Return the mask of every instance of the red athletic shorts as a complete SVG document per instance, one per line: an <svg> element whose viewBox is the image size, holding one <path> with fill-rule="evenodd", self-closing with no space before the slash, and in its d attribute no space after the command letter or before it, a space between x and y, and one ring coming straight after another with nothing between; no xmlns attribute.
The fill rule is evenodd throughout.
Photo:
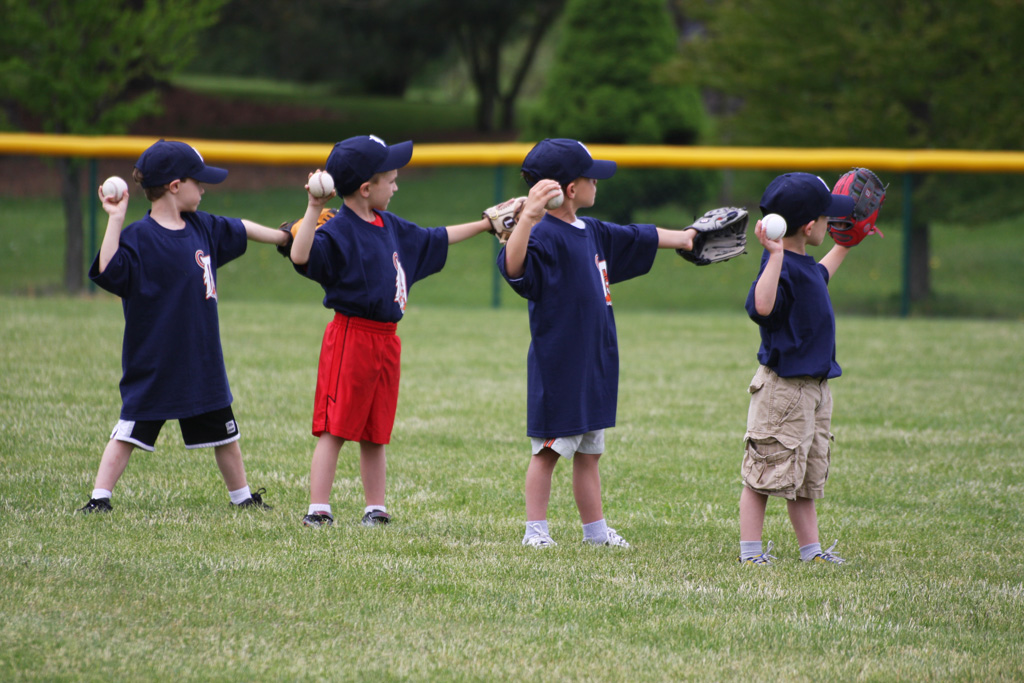
<svg viewBox="0 0 1024 683"><path fill-rule="evenodd" d="M325 330L319 362L312 429L313 435L318 436L325 432L349 441L367 441L377 444L389 444L396 411L400 374L401 340L396 334L396 323L384 323L337 313Z"/></svg>

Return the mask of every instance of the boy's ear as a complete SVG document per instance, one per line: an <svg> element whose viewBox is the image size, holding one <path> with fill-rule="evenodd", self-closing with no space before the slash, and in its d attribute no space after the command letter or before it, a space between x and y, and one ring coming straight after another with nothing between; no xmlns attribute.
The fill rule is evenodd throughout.
<svg viewBox="0 0 1024 683"><path fill-rule="evenodd" d="M369 187L372 181L372 179L369 181L367 181L360 185L358 192L359 192L360 196L364 198L368 198L370 191Z"/></svg>
<svg viewBox="0 0 1024 683"><path fill-rule="evenodd" d="M176 179L172 181L167 185L169 192L175 193L179 190L181 183L181 179Z"/></svg>
<svg viewBox="0 0 1024 683"><path fill-rule="evenodd" d="M565 196L570 198L574 198L575 194L575 186L576 182L572 181L565 186L564 192Z"/></svg>

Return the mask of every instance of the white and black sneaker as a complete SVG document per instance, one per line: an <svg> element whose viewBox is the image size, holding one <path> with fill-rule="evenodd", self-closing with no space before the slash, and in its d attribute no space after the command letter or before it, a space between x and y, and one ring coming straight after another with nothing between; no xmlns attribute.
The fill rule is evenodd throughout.
<svg viewBox="0 0 1024 683"><path fill-rule="evenodd" d="M367 526L376 526L389 524L391 519L390 515L386 512L379 510L371 510L363 515L361 522L362 525Z"/></svg>
<svg viewBox="0 0 1024 683"><path fill-rule="evenodd" d="M598 541L587 539L584 542L592 545L599 546L620 547L627 548L631 547L629 543L617 533L615 529L608 527L606 539L603 541Z"/></svg>
<svg viewBox="0 0 1024 683"><path fill-rule="evenodd" d="M525 536L522 541L522 546L542 548L558 545L547 532L545 532L539 524L528 524Z"/></svg>
<svg viewBox="0 0 1024 683"><path fill-rule="evenodd" d="M232 503L233 507L244 508L254 507L258 509L271 510L272 506L265 504L262 499L262 495L266 492L266 488L261 488L256 491L251 493L251 497L243 502L236 504Z"/></svg>
<svg viewBox="0 0 1024 683"><path fill-rule="evenodd" d="M328 513L320 512L305 515L302 520L302 524L307 527L318 528L325 526L332 526L334 522L333 516Z"/></svg>
<svg viewBox="0 0 1024 683"><path fill-rule="evenodd" d="M99 512L109 512L113 509L109 498L92 498L86 505L76 511L85 514L89 514Z"/></svg>

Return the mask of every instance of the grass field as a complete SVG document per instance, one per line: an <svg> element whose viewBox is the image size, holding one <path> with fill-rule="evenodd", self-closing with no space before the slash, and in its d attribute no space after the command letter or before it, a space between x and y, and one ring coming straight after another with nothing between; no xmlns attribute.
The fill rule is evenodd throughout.
<svg viewBox="0 0 1024 683"><path fill-rule="evenodd" d="M844 567L801 565L783 504L770 504L765 528L781 559L774 567L737 567L739 458L757 330L740 312L647 312L615 298L623 363L618 426L610 431L603 471L606 516L634 547L624 552L582 547L565 464L556 471L550 520L557 547L537 552L521 548L527 318L520 308L424 306L415 303L400 328L404 344L402 396L389 461L390 528L369 530L356 524L362 508L354 452L344 449L333 499L338 525L316 532L298 524L308 502L309 416L319 338L328 314L314 301L257 301L224 272L220 299L224 346L251 484L266 487L270 513L232 511L209 452L185 452L174 424L168 425L155 455L136 455L115 493L113 514L85 518L72 513L88 496L102 447L119 407L121 311L115 298L0 298L0 680L839 680L1021 680L1024 676L1024 415L1022 409L1024 329L1019 322L839 317L838 337L844 376L834 382L836 447L827 496L819 508L823 542L838 538Z"/></svg>

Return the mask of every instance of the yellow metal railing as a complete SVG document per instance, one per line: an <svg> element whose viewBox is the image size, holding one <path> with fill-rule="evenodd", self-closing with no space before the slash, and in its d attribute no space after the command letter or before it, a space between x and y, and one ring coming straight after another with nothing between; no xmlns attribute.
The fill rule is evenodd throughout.
<svg viewBox="0 0 1024 683"><path fill-rule="evenodd" d="M988 151L917 149L728 147L613 145L593 144L588 146L595 157L612 159L625 167L763 169L797 170L862 166L875 170L905 173L942 172L999 173L1024 173L1024 151ZM130 136L83 136L12 133L0 133L0 154L11 155L133 159L155 141L154 137ZM208 161L274 165L307 165L313 168L323 164L331 150L331 143L281 143L213 140L180 138L197 147ZM410 166L519 166L533 143L460 143L456 144L416 144Z"/></svg>
<svg viewBox="0 0 1024 683"><path fill-rule="evenodd" d="M594 157L611 159L624 167L741 169L746 170L809 170L831 168L843 170L857 166L904 174L904 197L903 216L904 230L901 314L909 314L909 259L914 246L912 242L912 175L919 173L1024 173L1024 151L983 151L924 149L812 148L610 145L594 144L588 146ZM0 133L0 155L75 157L89 159L120 158L135 159L155 141L155 137L129 136L83 136L22 133ZM179 138L197 147L208 162L306 166L311 170L322 165L331 150L332 143L277 143ZM416 144L410 166L488 166L497 168L495 202L503 199L500 168L520 165L533 143L460 143L456 144ZM495 306L498 300L495 281Z"/></svg>

